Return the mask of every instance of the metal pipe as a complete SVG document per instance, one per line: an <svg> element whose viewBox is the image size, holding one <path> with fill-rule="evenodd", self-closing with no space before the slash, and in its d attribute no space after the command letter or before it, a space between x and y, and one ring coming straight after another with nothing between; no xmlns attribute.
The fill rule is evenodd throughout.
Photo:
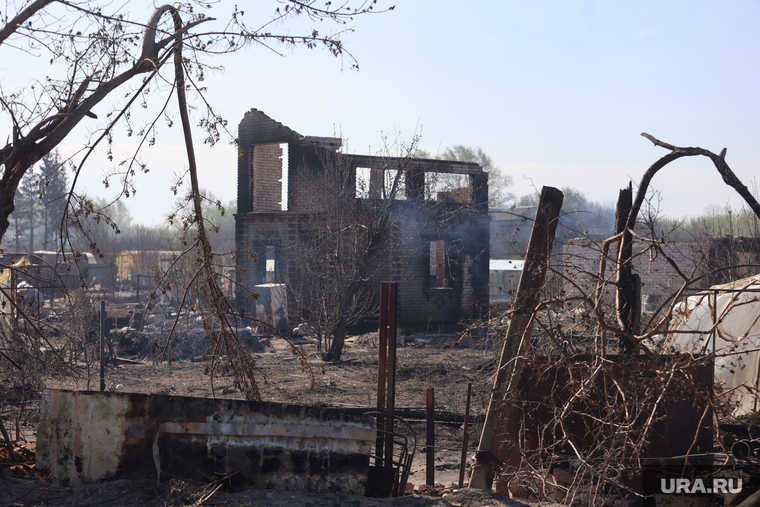
<svg viewBox="0 0 760 507"><path fill-rule="evenodd" d="M386 410L387 416L385 427L388 434L392 434L394 430L395 390L396 355L397 337L397 301L398 285L394 282L386 282L388 286L387 294L388 298L387 303L388 308L387 319L387 346L388 354L386 378L387 386L387 393ZM393 463L393 438L389 438L385 445L385 454L387 467Z"/></svg>
<svg viewBox="0 0 760 507"><path fill-rule="evenodd" d="M427 425L426 452L426 485L434 485L435 467L435 453L434 408L434 388L428 388L426 392Z"/></svg>
<svg viewBox="0 0 760 507"><path fill-rule="evenodd" d="M753 439L749 441L752 448L752 456L758 458L760 458L760 439Z"/></svg>
<svg viewBox="0 0 760 507"><path fill-rule="evenodd" d="M102 393L105 389L105 301L100 301L100 314L99 316L100 320L100 390Z"/></svg>
<svg viewBox="0 0 760 507"><path fill-rule="evenodd" d="M388 286L386 282L382 282L381 286L378 347L378 370L377 407L377 423L378 435L376 440L375 457L375 466L382 466L382 462L384 454L384 441L385 420L384 416L385 410L386 391L387 331L387 321L388 309L387 302Z"/></svg>
<svg viewBox="0 0 760 507"><path fill-rule="evenodd" d="M465 419L464 423L462 451L461 455L460 468L458 488L461 489L463 488L466 464L467 450L469 442L469 419L472 388L472 383L468 383L465 414Z"/></svg>
<svg viewBox="0 0 760 507"><path fill-rule="evenodd" d="M753 451L753 447L749 440L741 440L734 442L731 448L731 454L737 459L742 460L746 460L751 456Z"/></svg>

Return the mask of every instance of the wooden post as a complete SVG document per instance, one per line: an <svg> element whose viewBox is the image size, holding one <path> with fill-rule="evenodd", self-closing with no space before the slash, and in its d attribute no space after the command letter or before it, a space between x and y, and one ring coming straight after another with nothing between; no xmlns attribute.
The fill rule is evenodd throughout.
<svg viewBox="0 0 760 507"><path fill-rule="evenodd" d="M631 211L633 201L632 184L625 188L620 190L616 208L616 234L623 233L619 244L616 271L616 307L619 327L622 331L629 334L637 334L638 326L640 310L640 281L633 273L632 265L633 247L633 237L631 231L627 227L628 218ZM635 343L624 336L619 339L621 352L631 354L635 349Z"/></svg>
<svg viewBox="0 0 760 507"><path fill-rule="evenodd" d="M507 402L517 388L522 372L524 357L528 349L534 314L538 306L541 292L546 277L553 243L563 199L563 193L554 187L543 187L541 193L534 224L529 241L525 262L516 294L513 301L512 314L504 341L488 409L479 444L477 456L485 458L500 451L505 442L497 442L496 438L500 420L509 421L512 405ZM493 472L486 459L473 465L469 488L490 489L490 482Z"/></svg>

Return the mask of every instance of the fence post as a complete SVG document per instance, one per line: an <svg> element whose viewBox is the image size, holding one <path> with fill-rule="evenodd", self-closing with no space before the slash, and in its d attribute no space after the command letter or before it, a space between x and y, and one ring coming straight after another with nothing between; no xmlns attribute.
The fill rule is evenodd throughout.
<svg viewBox="0 0 760 507"><path fill-rule="evenodd" d="M105 305L105 301L101 300L100 305L100 390L102 393L105 389Z"/></svg>

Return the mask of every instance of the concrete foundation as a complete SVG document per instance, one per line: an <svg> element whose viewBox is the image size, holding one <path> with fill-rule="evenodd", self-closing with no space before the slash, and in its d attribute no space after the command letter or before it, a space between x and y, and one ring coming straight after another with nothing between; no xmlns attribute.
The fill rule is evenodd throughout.
<svg viewBox="0 0 760 507"><path fill-rule="evenodd" d="M364 495L366 490L370 451L376 435L372 420L359 413L341 410L270 403L125 393L69 391L45 389L43 393L42 410L37 446L37 468L41 475L64 485L95 483L120 478L179 478L197 481L210 481L231 473L231 484L262 489Z"/></svg>

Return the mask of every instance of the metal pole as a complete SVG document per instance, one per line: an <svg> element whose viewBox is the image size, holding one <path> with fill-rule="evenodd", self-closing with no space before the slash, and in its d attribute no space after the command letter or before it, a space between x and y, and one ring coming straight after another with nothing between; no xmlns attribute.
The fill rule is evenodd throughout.
<svg viewBox="0 0 760 507"><path fill-rule="evenodd" d="M458 488L461 489L463 488L467 454L467 450L469 442L469 426L470 410L472 387L472 383L468 383L464 424L464 431L462 448Z"/></svg>
<svg viewBox="0 0 760 507"><path fill-rule="evenodd" d="M426 454L426 485L434 485L435 469L435 448L434 413L434 388L428 388L426 392L427 425Z"/></svg>
<svg viewBox="0 0 760 507"><path fill-rule="evenodd" d="M377 425L378 433L376 442L375 457L375 466L382 466L382 462L384 454L384 440L385 436L383 432L385 429L385 419L384 415L385 411L386 390L387 348L387 335L388 329L387 325L388 305L388 286L387 282L382 282L381 288L379 326L378 349L378 368L377 409Z"/></svg>
<svg viewBox="0 0 760 507"><path fill-rule="evenodd" d="M105 301L101 301L100 306L100 390L102 393L105 389L105 305Z"/></svg>
<svg viewBox="0 0 760 507"><path fill-rule="evenodd" d="M717 290L713 290L712 293L713 302L712 315L712 346L713 362L715 355L716 351L717 325L716 327L717 319Z"/></svg>
<svg viewBox="0 0 760 507"><path fill-rule="evenodd" d="M388 282L388 307L387 322L388 326L387 337L387 343L388 355L386 379L387 385L387 391L386 412L388 415L385 425L389 437L385 445L386 466L393 466L393 441L392 434L394 430L394 422L393 418L395 409L395 384L397 333L397 293L398 285L394 282Z"/></svg>
<svg viewBox="0 0 760 507"><path fill-rule="evenodd" d="M12 318L12 325L14 330L18 328L18 318L19 314L17 304L18 306L17 281L17 273L14 269L11 272L11 295L12 303L10 306Z"/></svg>

